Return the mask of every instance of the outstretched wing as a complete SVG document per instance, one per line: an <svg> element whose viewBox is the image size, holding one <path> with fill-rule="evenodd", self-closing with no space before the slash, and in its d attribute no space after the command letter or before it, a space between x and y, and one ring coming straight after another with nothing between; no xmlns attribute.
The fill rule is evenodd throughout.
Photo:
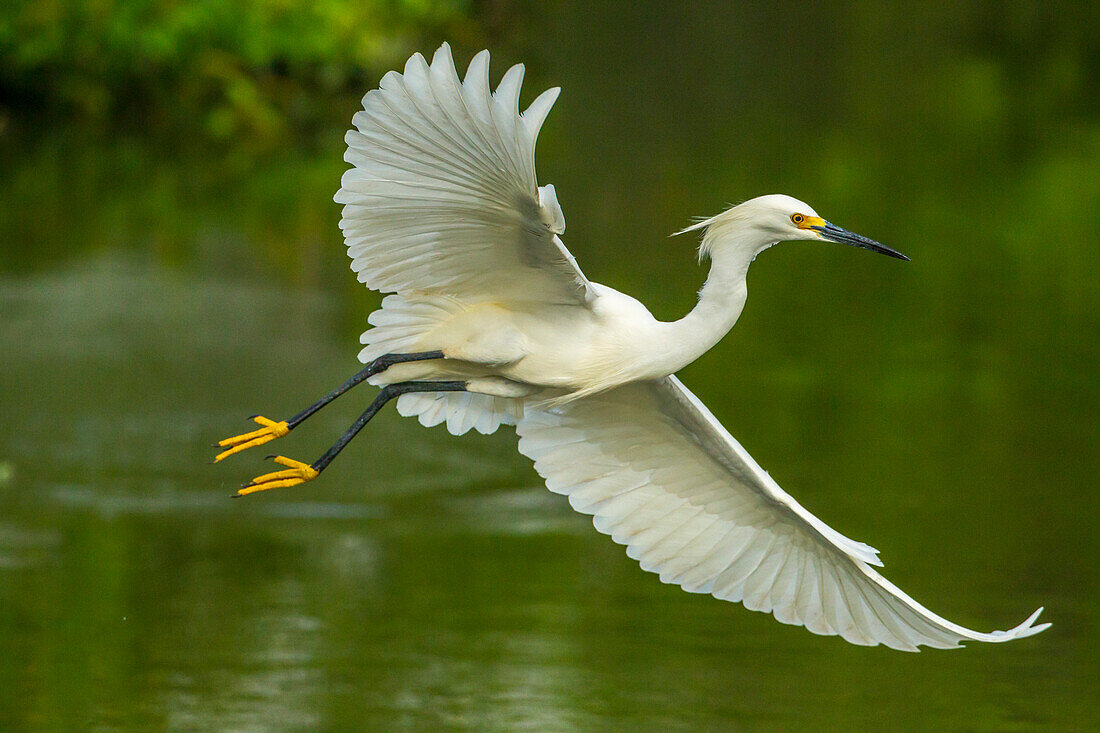
<svg viewBox="0 0 1100 733"><path fill-rule="evenodd" d="M355 167L346 172L335 200L344 205L341 226L357 278L371 288L383 292L445 295L465 300L530 301L583 305L594 296L589 284L558 236L566 225L553 186L537 187L533 153L538 132L560 89L544 91L522 114L517 107L524 66L512 66L492 94L489 85L489 53L483 50L472 59L464 81L458 77L448 44L442 45L429 66L419 53L407 61L403 74L389 72L363 100L363 109L352 118L356 129L348 131L346 161Z"/></svg>
<svg viewBox="0 0 1100 733"><path fill-rule="evenodd" d="M674 375L658 381L631 384L543 411L529 409L517 425L520 451L532 459L551 491L567 495L574 509L593 516L594 527L625 546L646 571L659 573L662 581L743 604L751 610L770 612L783 623L803 625L816 634L838 634L852 643L916 651L919 645L947 648L966 640L1000 642L1036 634L1050 624L1033 625L1039 610L1012 631L975 632L945 620L922 606L869 567L881 564L874 549L844 537L804 509L768 476L694 395Z"/></svg>

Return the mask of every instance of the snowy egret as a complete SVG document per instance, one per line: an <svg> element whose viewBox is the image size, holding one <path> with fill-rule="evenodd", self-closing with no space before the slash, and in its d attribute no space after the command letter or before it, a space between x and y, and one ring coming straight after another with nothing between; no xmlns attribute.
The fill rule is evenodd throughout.
<svg viewBox="0 0 1100 733"><path fill-rule="evenodd" d="M531 459L551 491L559 492L660 580L773 614L779 621L862 644L916 651L919 645L953 647L964 641L1002 642L1036 634L1050 624L1035 624L1040 609L1010 631L974 632L933 614L876 572L877 550L833 531L781 489L674 374L713 347L737 321L746 300L746 270L760 252L781 241L806 240L844 243L907 260L889 247L826 222L807 204L782 194L757 197L685 229L702 231L700 258L710 258L710 271L693 310L676 322L660 322L636 299L586 279L559 237L566 225L553 185L537 186L533 154L537 134L560 90L550 88L519 112L522 65L509 68L494 93L489 86L487 51L475 55L463 80L459 78L447 44L428 62L418 53L366 95L346 137L348 169L334 200L344 205L341 225L354 271L367 287L388 294L370 318L359 357L366 367L323 399L284 422L255 416L260 429L221 441L218 459L283 436L327 403L363 381L382 387L379 396L330 449L312 465L274 455L286 469L258 476L238 491L242 495L314 479L386 402L397 397L397 410L430 426L445 422L450 433L493 432L502 424L516 426L520 451Z"/></svg>

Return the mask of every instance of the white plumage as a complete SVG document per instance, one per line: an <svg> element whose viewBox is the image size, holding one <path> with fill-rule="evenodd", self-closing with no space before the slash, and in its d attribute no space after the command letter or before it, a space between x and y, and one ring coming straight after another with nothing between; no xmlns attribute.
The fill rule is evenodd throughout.
<svg viewBox="0 0 1100 733"><path fill-rule="evenodd" d="M417 53L400 74L391 71L365 99L347 139L350 165L335 200L345 205L341 225L358 280L387 295L363 337L363 362L391 353L442 351L446 358L394 365L371 380L382 385L412 380L465 380L468 392L403 394L397 409L429 426L445 422L451 433L491 432L502 424L517 425L520 452L530 457L551 490L561 494L661 580L774 614L783 623L803 625L816 634L838 634L852 643L916 650L918 646L951 647L968 640L997 642L1029 636L1049 626L1034 624L1038 611L1010 632L981 633L962 628L928 611L872 569L880 564L875 549L840 535L804 509L765 473L690 391L672 374L711 348L736 322L746 298L745 275L754 256L778 241L797 239L839 241L903 258L889 248L832 226L801 201L778 195L756 198L694 226L705 231L702 249L712 267L695 310L675 323L658 322L636 299L587 280L559 237L566 221L552 186L537 187L534 163L535 140L559 90L545 91L521 114L518 103L523 67L513 66L490 94L487 51L476 55L462 81L445 44L429 64Z"/></svg>
<svg viewBox="0 0 1100 733"><path fill-rule="evenodd" d="M627 547L627 554L663 581L772 614L782 623L803 625L816 634L838 634L852 643L916 651L918 645L947 648L966 640L1003 641L1036 633L1048 625L1031 626L1039 612L1009 632L980 633L963 628L929 612L869 566L881 565L875 549L842 536L817 519L783 491L675 376L655 381L630 384L547 411L531 410L519 424L520 452L532 458L551 491L567 495L574 510L593 515L595 528Z"/></svg>
<svg viewBox="0 0 1100 733"><path fill-rule="evenodd" d="M560 90L552 88L538 97L522 115L518 108L523 66L510 68L493 95L489 94L488 53L476 55L463 82L456 75L448 47L443 46L430 67L418 53L407 61L404 75L390 71L363 100L364 109L352 118L356 129L348 132L346 160L355 166L345 174L336 201L345 205L341 223L354 270L365 285L382 292L429 294L481 300L488 294L504 299L530 299L566 303L583 302L587 283L556 234L564 231L564 218L552 187L536 188L533 153L537 134Z"/></svg>

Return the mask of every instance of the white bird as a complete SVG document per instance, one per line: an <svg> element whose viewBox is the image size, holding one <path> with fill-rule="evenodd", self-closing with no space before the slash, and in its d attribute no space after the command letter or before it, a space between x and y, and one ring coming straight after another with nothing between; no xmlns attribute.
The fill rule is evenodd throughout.
<svg viewBox="0 0 1100 733"><path fill-rule="evenodd" d="M370 318L359 359L368 366L322 400L285 422L255 416L261 429L219 442L226 449L216 460L284 435L330 401L364 380L383 388L373 403L325 455L310 465L276 455L286 468L245 483L239 495L313 480L386 401L396 397L398 411L430 426L445 422L450 433L493 432L502 424L516 425L520 452L531 458L550 490L563 495L646 569L690 592L706 593L852 643L918 651L918 646L953 647L964 641L1000 642L1030 636L1050 626L1035 623L1041 608L1011 631L972 632L931 612L876 572L878 552L831 529L781 489L674 374L713 347L737 321L745 302L747 267L760 252L783 240L842 242L907 260L902 253L826 222L807 204L782 194L757 197L685 229L703 231L700 258L710 258L710 271L693 311L675 322L660 322L636 299L586 279L561 240L566 223L553 186L537 186L533 154L537 134L560 90L548 89L521 114L518 105L523 66L513 66L491 93L487 50L476 55L461 80L446 43L428 64L419 53L408 59L403 74L390 71L366 97L346 137L348 170L334 199L344 205L341 223L353 270L367 287L388 294Z"/></svg>

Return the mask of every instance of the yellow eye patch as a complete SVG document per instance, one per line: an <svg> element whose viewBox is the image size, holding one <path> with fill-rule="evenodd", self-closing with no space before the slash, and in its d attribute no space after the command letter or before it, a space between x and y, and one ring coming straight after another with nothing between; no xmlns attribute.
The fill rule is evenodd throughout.
<svg viewBox="0 0 1100 733"><path fill-rule="evenodd" d="M817 227L821 227L825 226L825 220L819 217L806 215L799 213L791 214L791 220L799 229L806 229L817 226Z"/></svg>

